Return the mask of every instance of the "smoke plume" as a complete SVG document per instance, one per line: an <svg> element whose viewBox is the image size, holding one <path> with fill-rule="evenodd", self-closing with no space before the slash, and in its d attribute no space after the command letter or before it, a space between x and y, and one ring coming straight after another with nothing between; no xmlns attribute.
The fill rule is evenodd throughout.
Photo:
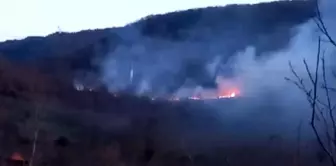
<svg viewBox="0 0 336 166"><path fill-rule="evenodd" d="M209 108L218 113L217 119L223 122L225 126L240 125L229 130L224 134L244 134L253 137L263 136L274 133L281 135L285 138L295 139L297 133L296 129L300 122L304 124L303 134L307 140L314 138L308 126L310 112L308 103L304 93L291 83L285 80L285 77L293 78L293 74L290 69L289 62L291 63L298 75L306 81L308 77L303 61L305 59L311 71L315 70L318 41L318 35L325 39L318 30L315 21L312 19L296 27L294 26L289 29L294 34L289 43L289 47L279 50L264 53L260 56L255 45L249 45L237 52L231 52L230 48L235 47L244 42L245 36L238 29L233 29L229 32L222 32L217 30L213 32L209 29L192 29L189 34L193 34L193 38L189 40L177 41L167 40L142 36L136 26L125 27L119 34L125 41L106 57L108 57L102 65L103 79L110 91L119 91L130 90L137 95L166 96L176 95L180 97L188 96L200 89L225 88L233 85L239 88L242 99L238 98L238 104L227 105L208 103ZM323 19L332 37L336 40L336 24L332 21L336 18L336 14L332 6L336 6L333 0L321 1L320 8L323 15ZM328 43L322 42L322 49L325 54L328 78L331 70L335 68L335 48ZM282 27L267 35L263 42L276 42ZM330 84L335 84L336 80L330 79ZM220 137L217 132L213 137ZM210 83L215 82L215 87ZM254 136L249 133L254 131ZM211 137L208 133L206 137Z"/></svg>

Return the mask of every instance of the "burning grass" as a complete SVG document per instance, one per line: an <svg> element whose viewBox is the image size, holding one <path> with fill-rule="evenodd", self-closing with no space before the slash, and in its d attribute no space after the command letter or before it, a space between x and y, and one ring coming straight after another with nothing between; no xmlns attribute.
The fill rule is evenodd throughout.
<svg viewBox="0 0 336 166"><path fill-rule="evenodd" d="M225 79L222 77L218 76L216 80L217 86L216 88L206 88L199 86L190 88L186 88L182 87L174 94L167 97L161 97L163 96L157 97L151 97L151 100L166 100L171 101L200 100L212 100L225 99L234 98L238 97L242 95L241 89L241 85L239 84L237 80L231 79Z"/></svg>

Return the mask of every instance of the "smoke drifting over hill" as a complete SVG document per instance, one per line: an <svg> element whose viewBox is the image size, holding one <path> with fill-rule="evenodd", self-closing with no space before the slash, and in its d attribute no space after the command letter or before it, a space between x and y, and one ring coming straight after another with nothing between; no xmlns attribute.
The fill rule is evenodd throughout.
<svg viewBox="0 0 336 166"><path fill-rule="evenodd" d="M297 44L296 38L302 36L300 24L312 18L313 13L309 2L282 2L278 3L280 9L291 3L292 7L287 7L290 12L301 9L300 17L296 16L290 21L280 21L288 16L284 14L279 18L270 18L266 21L256 12L269 4L260 4L260 6L230 6L222 8L197 9L179 13L168 14L164 16L150 17L138 23L132 24L116 33L125 41L116 47L107 57L103 65L103 80L111 91L120 91L133 89L134 93L158 96L177 95L187 95L180 92L182 87L187 94L188 88L194 89L190 93L199 87L210 89L218 88L218 77L229 78L221 84L239 84L250 82L247 87L240 87L250 91L257 88L247 88L252 85L263 87L262 83L254 84L253 80L243 81L245 75L253 78L259 82L264 82L256 78L259 74L265 75L259 71L267 71L269 62L276 63L273 58L287 58L282 54L288 54ZM278 72L284 72L285 68L278 64ZM222 22L220 16L225 16ZM268 27L265 32L262 27Z"/></svg>
<svg viewBox="0 0 336 166"><path fill-rule="evenodd" d="M172 160L169 150L173 151L183 149L187 154L180 154L184 158L192 158L192 166L201 163L198 156L205 149L216 148L216 153L219 148L225 153L212 154L204 165L228 165L226 161L220 164L210 161L228 156L233 165L291 165L298 149L301 149L301 165L316 165L315 153L319 146L309 124L310 120L311 110L303 92L290 82L286 81L285 76L294 79L288 63L290 62L307 87L312 87L302 60L306 60L311 71L315 69L319 32L313 19L315 14L313 1L300 0L296 1L282 1L252 5L236 5L189 10L148 17L124 27L80 32L71 34L58 33L45 37L34 37L23 40L0 43L0 53L4 55L1 65L0 97L5 99L2 111L12 113L1 116L2 131L5 130L1 142L16 151L18 142L23 139L32 137L34 132L30 121L35 123L36 108L42 106L41 133L37 142L38 152L51 159L41 160L41 165L46 164L67 165L54 162L54 149L59 150L61 159L78 160L75 165L92 165L98 162L93 156L106 155L106 159L110 160L114 154L133 165L148 151L155 151L154 157L166 164L165 156ZM330 0L320 2L321 9L325 23L332 37L336 39L335 22L336 14L333 10L336 2ZM335 68L335 48L325 41L326 37L322 36L322 47L326 60L328 82L330 86L335 85L336 81L331 78L331 70ZM59 136L71 146L59 148L50 143ZM183 100L180 98L211 99L215 96L228 95L235 96L229 99L203 100ZM120 149L114 153L114 142L120 143ZM112 94L107 91L114 92L125 91L130 94ZM324 100L324 91L319 89L320 100ZM113 146L111 151L105 148L112 142ZM29 154L34 140L27 146ZM335 105L335 92L330 98ZM102 153L96 154L97 150L102 146ZM161 165L154 162L148 165ZM180 100L166 100L171 98ZM18 141L11 140L18 137ZM78 85L76 90L73 84ZM177 160L181 159L179 154Z"/></svg>
<svg viewBox="0 0 336 166"><path fill-rule="evenodd" d="M235 123L241 123L241 126L255 124L259 129L254 131L266 131L265 127L271 132L278 132L285 137L295 139L295 126L304 121L306 140L313 138L307 125L310 113L305 95L294 85L283 79L287 77L292 78L289 62L293 65L298 74L305 80L309 79L303 62L305 58L312 71L315 67L319 32L312 17L297 25L281 24L271 29L270 32L257 34L246 31L237 24L233 24L229 31L220 31L220 29L198 28L204 20L196 22L194 27L185 29L177 32L173 39L165 35L157 37L143 35L138 29L139 25L131 25L125 30L129 36L126 44L118 46L115 51L111 52L103 65L103 80L111 91L125 90L131 86L136 93L143 95L166 96L177 95L181 97L189 96L199 89L215 89L222 85L229 87L233 85L239 89L242 97L250 99L239 102L240 106L208 105L222 112L222 121L229 121L230 117L235 117ZM331 11L334 1L323 1L321 8L325 22L332 35L336 38L334 30L336 25L332 21L336 16L335 12ZM323 43L322 49L325 51L328 75L335 66L335 48ZM289 37L288 44L279 44L283 42ZM223 78L218 84L218 77ZM223 113L223 109L229 112ZM239 12L235 14L245 14ZM130 34L134 36L129 38Z"/></svg>

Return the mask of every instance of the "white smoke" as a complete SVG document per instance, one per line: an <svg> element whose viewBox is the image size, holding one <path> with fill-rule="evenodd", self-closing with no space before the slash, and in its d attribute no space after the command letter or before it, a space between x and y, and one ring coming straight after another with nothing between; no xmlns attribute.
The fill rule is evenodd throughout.
<svg viewBox="0 0 336 166"><path fill-rule="evenodd" d="M259 135L276 132L283 137L294 139L297 131L293 130L303 121L303 134L305 140L314 139L315 137L312 133L309 123L311 112L306 96L303 92L293 84L285 80L285 76L296 81L297 81L290 69L289 62L291 63L297 73L304 81L307 88L312 88L303 60L307 62L310 71L314 74L316 64L318 49L318 37L321 36L325 41L326 39L317 29L316 23L312 20L302 25L297 29L298 33L291 41L290 47L272 54L271 58L260 61L255 59L255 48L251 46L236 55L230 62L234 64L234 69L235 75L242 83L242 90L245 97L252 98L252 102L239 103L246 106L239 106L231 111L224 110L229 113L224 113L223 105L217 108L221 111L223 121L229 121L230 118L242 126L256 125L258 129L253 130L254 134ZM330 85L335 85L336 79L331 77L331 71L335 69L336 47L327 42L321 42L321 55L325 55L327 78ZM330 9L335 2L333 1L323 1L321 8L323 15L323 19L333 39L336 39L335 24L332 20L336 19L336 12ZM320 99L324 101L324 92L322 88L319 88ZM320 62L319 78L322 82L322 71ZM331 99L333 104L336 104L336 93ZM261 106L270 105L265 111ZM259 116L251 115L251 111L255 114ZM279 109L281 113L274 111ZM259 131L263 131L263 133L256 133ZM269 115L266 119L264 115Z"/></svg>
<svg viewBox="0 0 336 166"><path fill-rule="evenodd" d="M266 90L267 89L280 90L286 88L288 90L287 83L284 78L292 75L292 74L289 68L289 62L291 62L296 69L299 74L305 74L305 69L303 66L303 59L306 59L309 65L313 68L316 58L317 46L317 42L314 40L312 28L312 21L303 25L299 29L299 34L292 39L290 47L286 49L272 54L272 58L264 61L259 61L255 60L255 49L252 47L247 48L244 52L240 52L236 57L234 61L235 74L242 79L242 82L247 83L244 86L245 94L248 95L260 96L259 92L262 93L262 89Z"/></svg>
<svg viewBox="0 0 336 166"><path fill-rule="evenodd" d="M291 62L295 70L303 79L308 80L308 76L303 62L304 58L312 71L315 69L319 32L314 21L310 20L298 27L293 27L293 31L299 32L292 39L288 48L275 52L268 53L267 59L256 60L256 48L251 45L244 50L229 58L226 64L220 64L221 57L227 54L229 49L234 45L230 45L231 40L236 40L244 43L244 34L234 35L234 29L227 34L212 32L208 29L204 31L193 31L197 39L188 41L176 42L143 37L137 29L129 27L123 30L121 37L126 39L108 57L103 65L103 79L111 91L127 89L131 82L129 78L133 68L133 81L139 79L136 94L146 94L154 91L159 95L164 93L171 82L169 75L178 73L183 63L193 57L203 60L208 64L206 68L211 76L217 72L224 77L218 77L216 81L225 82L224 86L238 85L244 97L250 98L246 101L242 99L238 106L214 105L209 104L209 108L215 108L222 116L217 116L226 126L230 126L233 134L243 134L256 137L276 133L285 137L295 138L297 133L296 129L301 121L304 125L303 138L308 140L314 138L308 125L310 113L309 106L304 93L291 83L285 80L285 76L294 79L288 63ZM332 37L336 39L336 26L334 22L336 15L334 11L335 1L329 0L321 3L321 9L325 23ZM176 93L177 96L186 97L190 94L205 89L193 81L187 79L182 86ZM325 53L328 72L335 67L336 58L335 53L335 48L328 43L322 42L322 49ZM225 69L233 67L233 77L225 77ZM263 42L277 42L277 35L271 35ZM161 87L154 87L155 83ZM217 71L219 66L221 70Z"/></svg>
<svg viewBox="0 0 336 166"><path fill-rule="evenodd" d="M200 29L191 30L190 35L196 37L183 42L179 41L175 42L173 41L150 38L142 36L137 27L131 25L120 29L119 35L124 41L114 51L109 54L103 65L103 80L111 91L125 90L130 86L135 84L136 88L136 93L139 94L155 91L158 95L164 94L173 81L170 77L179 73L184 62L189 61L194 58L207 62L206 69L210 78L215 78L215 74L225 75L224 71L229 68L234 68L234 74L237 80L244 83L243 88L245 95L251 96L259 96L267 89L280 91L288 85L283 78L291 75L289 69L288 62L290 61L296 69L298 73L304 74L305 70L302 63L302 59L306 59L309 64L313 69L316 55L318 33L315 23L311 20L297 29L293 27L293 31L300 32L292 39L290 48L279 51L268 56L273 58L264 60L255 60L256 52L254 46L250 46L235 56L230 58L226 64L220 64L223 60L231 46L232 40L244 40L243 35L235 34L235 29L231 29L230 32L221 32L205 33L210 29ZM321 8L325 22L329 30L335 29L333 23L333 14L332 5L336 2L330 1L322 1ZM270 35L264 42L276 42L277 35ZM328 55L332 53L331 49L324 48ZM329 59L328 66L333 65ZM154 86L159 84L159 88ZM334 32L330 31L333 36ZM229 36L230 40L226 40Z"/></svg>

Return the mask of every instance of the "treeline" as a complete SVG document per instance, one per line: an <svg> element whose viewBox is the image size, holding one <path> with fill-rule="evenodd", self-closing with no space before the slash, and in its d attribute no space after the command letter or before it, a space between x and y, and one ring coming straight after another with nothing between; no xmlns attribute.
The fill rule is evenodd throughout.
<svg viewBox="0 0 336 166"><path fill-rule="evenodd" d="M148 36L181 40L188 38L188 31L194 28L204 29L205 28L215 29L216 27L220 26L222 31L226 31L233 27L246 27L245 31L249 31L252 33L266 33L279 26L294 26L304 22L311 18L315 15L314 6L314 1L299 0L297 1L278 1L270 3L262 3L254 5L230 5L223 7L213 7L187 10L182 12L174 12L166 14L149 16L145 18L137 24L140 24L141 30L143 34Z"/></svg>

